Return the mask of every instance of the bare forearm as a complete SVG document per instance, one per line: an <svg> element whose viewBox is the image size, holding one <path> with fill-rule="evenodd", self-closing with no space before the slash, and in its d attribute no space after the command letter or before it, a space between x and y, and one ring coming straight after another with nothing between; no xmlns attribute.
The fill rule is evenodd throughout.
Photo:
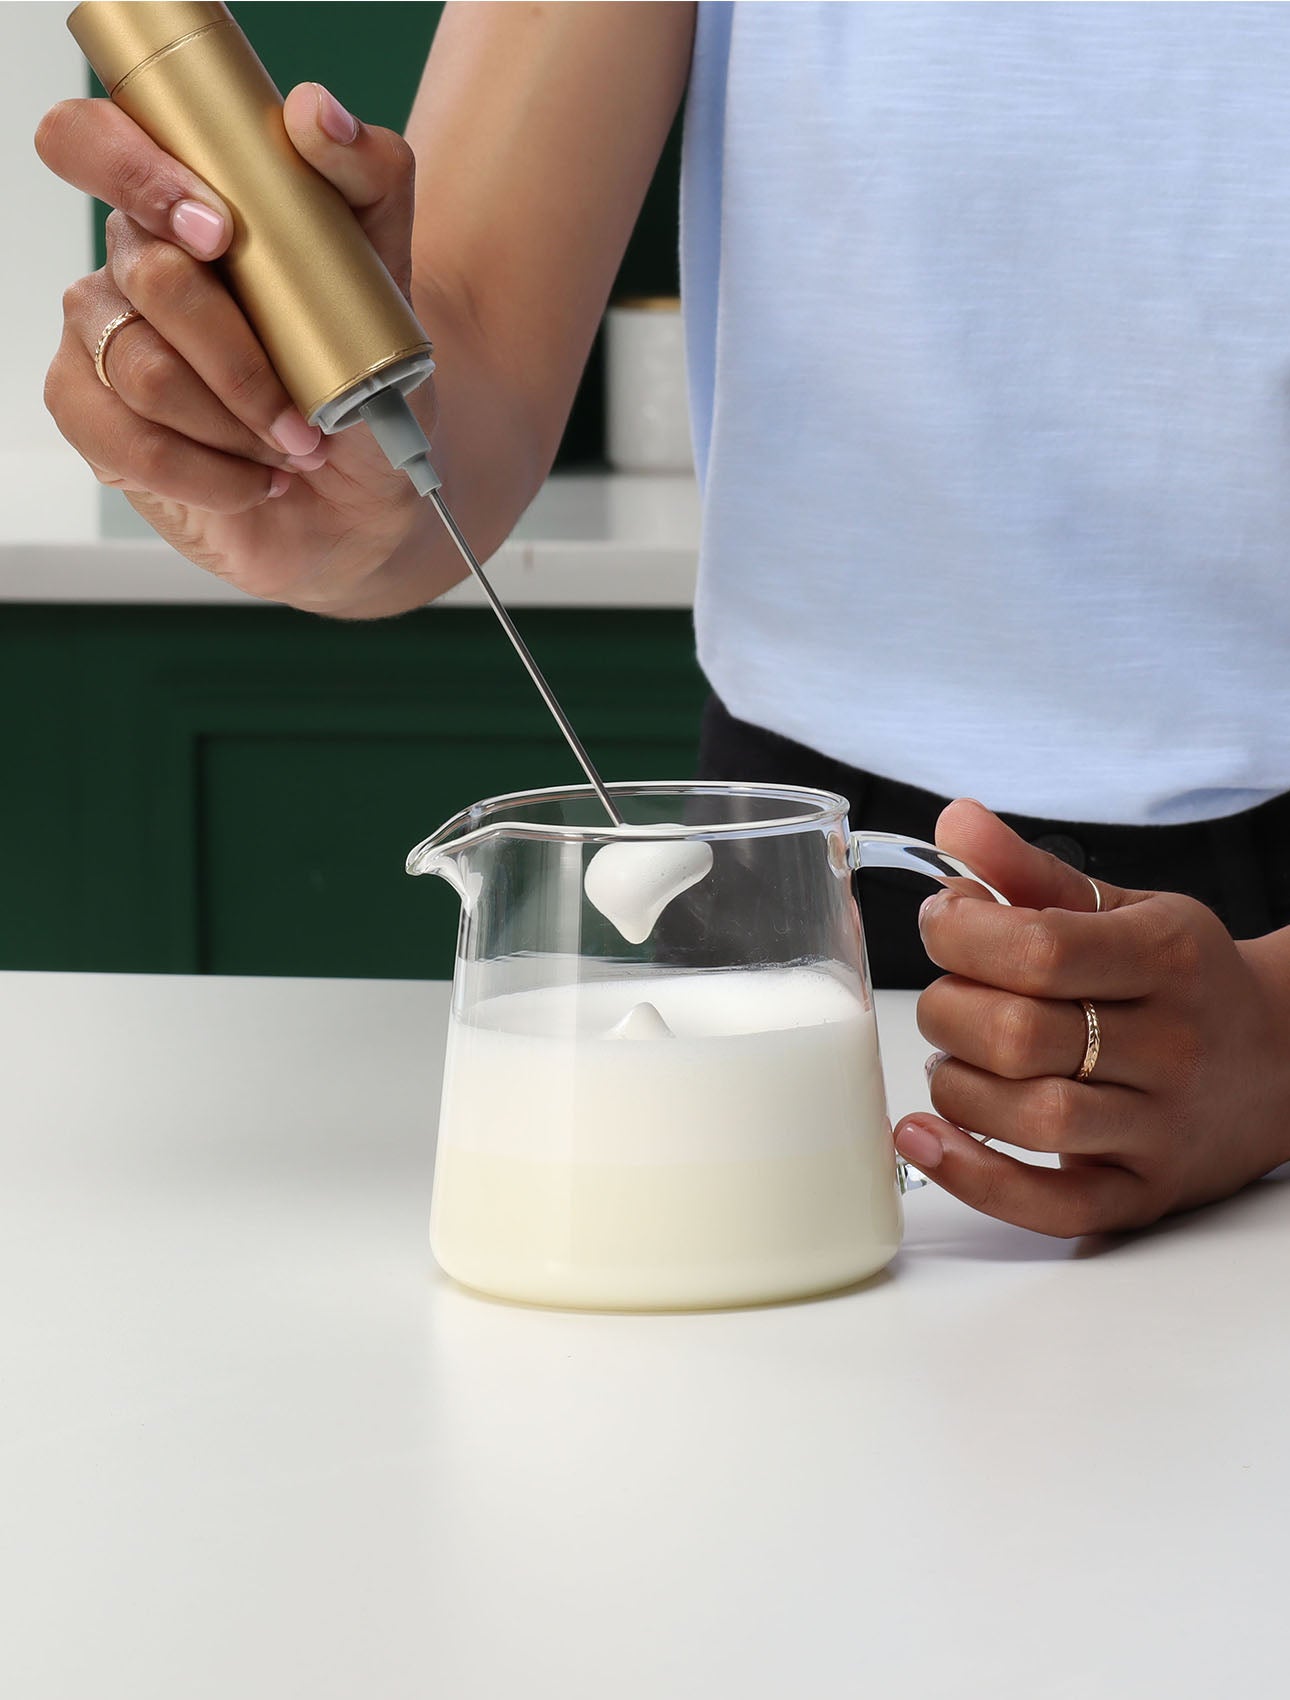
<svg viewBox="0 0 1290 1700"><path fill-rule="evenodd" d="M684 89L693 28L691 4L449 5L406 131L418 159L413 240L413 303L436 348L435 390L417 402L432 439L445 499L482 560L499 548L549 472L617 268ZM431 600L465 576L459 555L427 509L363 600L346 611L353 617L377 617Z"/></svg>

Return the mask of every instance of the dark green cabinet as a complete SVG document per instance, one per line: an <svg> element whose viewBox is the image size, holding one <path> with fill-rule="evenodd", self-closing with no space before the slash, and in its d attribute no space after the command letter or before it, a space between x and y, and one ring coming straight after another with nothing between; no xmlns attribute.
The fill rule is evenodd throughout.
<svg viewBox="0 0 1290 1700"><path fill-rule="evenodd" d="M581 780L569 754L486 611L439 609L374 624L331 623L281 609L83 607L0 605L0 890L0 967L318 975L443 976L449 972L458 906L447 886L403 874L405 852L457 809L495 792ZM607 778L682 778L692 774L704 686L694 660L690 616L682 611L520 611L522 628Z"/></svg>

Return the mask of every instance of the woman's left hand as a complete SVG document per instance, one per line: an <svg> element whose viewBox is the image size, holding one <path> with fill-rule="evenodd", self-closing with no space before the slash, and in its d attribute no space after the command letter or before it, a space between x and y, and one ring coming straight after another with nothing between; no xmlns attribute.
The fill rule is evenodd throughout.
<svg viewBox="0 0 1290 1700"><path fill-rule="evenodd" d="M901 1153L951 1193L987 1214L1060 1237L1144 1226L1169 1213L1225 1197L1290 1157L1290 931L1238 944L1203 904L1176 894L1124 890L1100 883L1101 913L1087 877L1021 839L979 804L960 800L943 811L936 841L1001 891L1015 907L942 891L926 902L920 921L925 949L946 974L921 994L919 1029L945 1055L929 1075L936 1115L917 1113L898 1124L895 1140ZM1060 1168L1029 1164L971 1138L963 1129L1028 1151L1058 1154ZM1089 1035L1082 1001L1092 1002L1100 1029L1100 1052L1089 1079L1077 1083Z"/></svg>

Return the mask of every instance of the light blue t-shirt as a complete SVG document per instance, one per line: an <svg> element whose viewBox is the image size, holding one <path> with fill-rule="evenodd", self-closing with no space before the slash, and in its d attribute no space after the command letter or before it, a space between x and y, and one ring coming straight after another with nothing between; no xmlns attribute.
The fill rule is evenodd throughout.
<svg viewBox="0 0 1290 1700"><path fill-rule="evenodd" d="M972 794L998 809L1073 820L1168 823L1226 815L1290 789L1290 6L1230 4L765 4L700 5L686 125L683 191L683 278L695 443L705 507L696 618L701 664L731 712L836 758L941 794Z"/></svg>

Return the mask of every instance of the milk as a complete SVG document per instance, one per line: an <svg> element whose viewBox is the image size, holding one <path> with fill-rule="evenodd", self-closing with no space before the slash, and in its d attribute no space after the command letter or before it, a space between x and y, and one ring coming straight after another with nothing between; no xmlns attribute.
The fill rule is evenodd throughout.
<svg viewBox="0 0 1290 1700"><path fill-rule="evenodd" d="M819 967L696 972L644 968L618 978L520 991L483 1000L450 1022L431 1225L433 1251L442 1268L465 1285L523 1301L593 1308L679 1308L760 1302L827 1290L866 1276L887 1263L900 1243L901 1219L874 1022L852 975Z"/></svg>

